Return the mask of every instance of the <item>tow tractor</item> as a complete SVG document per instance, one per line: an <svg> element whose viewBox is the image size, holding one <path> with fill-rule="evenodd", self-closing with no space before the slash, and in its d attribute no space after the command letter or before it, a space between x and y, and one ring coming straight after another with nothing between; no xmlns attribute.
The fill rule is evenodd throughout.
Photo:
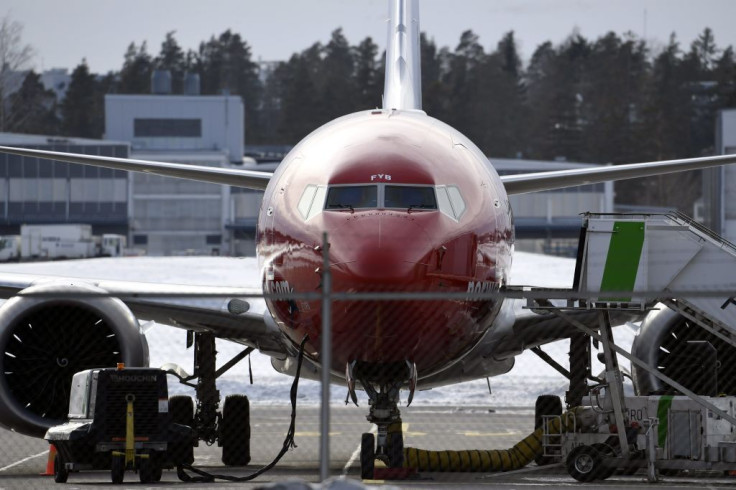
<svg viewBox="0 0 736 490"><path fill-rule="evenodd" d="M54 476L57 483L66 483L70 472L94 469L109 469L113 483L123 483L125 470L136 470L143 484L161 480L163 469L191 463L195 438L191 427L176 421L188 417L177 403L179 397L168 398L166 371L150 368L127 368L120 364L117 368L91 369L74 374L71 390L68 423L50 428L44 438L57 449L54 464ZM192 410L189 400L189 419Z"/></svg>

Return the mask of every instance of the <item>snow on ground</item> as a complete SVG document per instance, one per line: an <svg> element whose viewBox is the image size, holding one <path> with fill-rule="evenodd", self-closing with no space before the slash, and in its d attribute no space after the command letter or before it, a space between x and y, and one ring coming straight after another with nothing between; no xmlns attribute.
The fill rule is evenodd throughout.
<svg viewBox="0 0 736 490"><path fill-rule="evenodd" d="M201 257L132 257L128 258L103 258L86 260L0 265L0 272L18 272L22 273L179 284L259 287L257 262L254 258ZM413 405L453 405L533 406L537 395L551 393L563 396L567 386L567 380L531 352L527 351L516 358L516 365L508 374L490 379L492 396L485 379L420 392L415 395ZM220 379L220 388L222 395L247 392L253 403L287 404L292 378L278 373L270 367L269 357L254 352L251 357L254 384L249 386L248 361L243 361ZM511 277L512 284L552 287L568 287L572 285L575 261L571 259L516 252ZM156 324L146 332L150 348L152 366L159 366L166 362L176 362L188 372L192 371L192 352L185 347L186 336L184 330ZM318 404L320 400L319 382L301 380L299 394L300 403ZM542 348L561 364L567 366L568 341L559 341ZM224 363L244 348L240 345L218 340L218 365ZM616 343L628 350L635 334L634 328L624 326L613 330ZM345 387L333 386L331 392L333 403L343 403L346 392ZM191 392L189 388L170 382L171 391L177 393ZM593 373L601 372L603 366L594 359ZM621 366L626 369L629 363L621 358ZM253 309L263 310L264 306L262 302ZM359 395L361 405L365 405L365 399ZM517 301L516 307L520 309L523 302Z"/></svg>

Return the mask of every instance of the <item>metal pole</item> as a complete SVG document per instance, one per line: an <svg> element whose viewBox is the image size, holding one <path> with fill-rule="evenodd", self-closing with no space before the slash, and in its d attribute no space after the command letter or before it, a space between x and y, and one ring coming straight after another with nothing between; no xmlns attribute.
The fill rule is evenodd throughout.
<svg viewBox="0 0 736 490"><path fill-rule="evenodd" d="M320 362L321 366L321 430L320 453L320 481L325 481L329 476L329 468L330 454L329 450L330 396L331 337L331 278L329 262L329 247L327 233L324 231L322 246L323 265L322 270L322 317L321 350Z"/></svg>
<svg viewBox="0 0 736 490"><path fill-rule="evenodd" d="M606 370L605 378L608 384L607 390L611 398L614 412L614 418L616 422L621 454L623 458L628 459L630 454L626 431L627 426L624 413L625 411L625 399L623 393L623 379L619 367L617 358L612 348L613 342L613 335L608 312L602 310L599 314L600 335L602 339Z"/></svg>

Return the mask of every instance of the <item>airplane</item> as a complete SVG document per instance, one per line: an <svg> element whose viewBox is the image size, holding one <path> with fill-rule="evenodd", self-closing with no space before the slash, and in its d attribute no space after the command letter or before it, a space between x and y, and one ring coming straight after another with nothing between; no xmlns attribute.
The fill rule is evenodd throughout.
<svg viewBox="0 0 736 490"><path fill-rule="evenodd" d="M514 357L526 349L568 337L573 330L560 319L530 311L518 315L502 295L481 299L456 294L499 292L509 285L515 235L509 196L614 180L636 178L736 163L736 155L730 155L505 176L501 178L478 147L458 131L422 111L421 102L418 0L390 0L383 107L344 116L327 123L307 136L286 156L274 173L2 147L0 151L19 155L234 186L265 191L257 223L257 250L262 286L260 290L166 285L126 281L52 278L25 274L0 273L0 294L9 299L0 309L0 423L6 428L37 437L64 419L71 374L92 365L146 365L148 350L137 319L152 320L185 329L194 348L198 402L193 422L201 440L222 444L224 464L246 464L250 457L221 428L230 423L226 398L223 411L218 411L214 338L226 339L246 346L240 359L256 348L271 357L275 370L293 375L300 346L304 339L305 375L317 378L327 368L333 381L348 385L349 395L357 405L356 388L362 388L368 397L369 421L377 426L378 439L364 438L365 449L393 466L401 466L400 389L409 389L409 403L416 390L505 374L513 367ZM392 300L334 301L331 313L332 347L329 366L321 349L323 310L320 299L267 298L265 313L251 310L253 295L320 293L325 285L323 253L328 253L331 293L443 293L449 296L431 301L397 297ZM597 320L581 316L579 320L597 329ZM193 378L172 367L186 382ZM638 347L656 351L657 344Z"/></svg>

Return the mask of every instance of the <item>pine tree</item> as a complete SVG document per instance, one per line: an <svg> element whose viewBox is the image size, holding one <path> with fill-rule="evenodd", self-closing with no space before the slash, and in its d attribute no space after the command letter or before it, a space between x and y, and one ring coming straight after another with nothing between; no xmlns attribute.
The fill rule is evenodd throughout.
<svg viewBox="0 0 736 490"><path fill-rule="evenodd" d="M367 37L356 47L352 48L355 61L355 82L357 93L357 102L355 109L369 109L381 106L381 95L383 90L382 77L379 77L377 60L378 46L373 42L372 38Z"/></svg>
<svg viewBox="0 0 736 490"><path fill-rule="evenodd" d="M153 67L157 70L168 70L172 78L172 93L179 94L183 92L183 79L186 68L186 59L183 51L174 37L175 31L171 31L166 34L165 39L162 43L160 52L153 62Z"/></svg>
<svg viewBox="0 0 736 490"><path fill-rule="evenodd" d="M74 69L66 95L61 106L62 119L61 132L65 135L75 137L99 138L103 135L104 128L99 119L99 104L97 100L99 96L98 86L94 75L90 73L85 59Z"/></svg>
<svg viewBox="0 0 736 490"><path fill-rule="evenodd" d="M10 105L9 118L6 122L8 131L22 133L51 135L58 134L60 121L56 115L56 94L51 90L46 90L40 80L40 76L31 70L26 76L20 89L10 96Z"/></svg>
<svg viewBox="0 0 736 490"><path fill-rule="evenodd" d="M245 106L245 127L246 141L252 142L260 140L258 119L261 103L262 86L259 78L258 67L251 59L251 48L237 33L227 30L217 38L213 37L206 43L201 43L196 63L196 68L201 78L202 94L226 94L239 95L243 98Z"/></svg>
<svg viewBox="0 0 736 490"><path fill-rule="evenodd" d="M129 45L124 57L124 63L119 78L119 92L123 94L149 94L151 91L151 78L153 67L153 61L147 50L146 42L144 41L138 49L134 42Z"/></svg>
<svg viewBox="0 0 736 490"><path fill-rule="evenodd" d="M355 71L355 62L352 51L347 40L342 32L342 29L338 28L331 33L331 39L324 49L324 57L322 61L321 80L322 78L321 97L325 110L326 119L332 119L354 111L359 108L358 101L359 94L354 75Z"/></svg>

